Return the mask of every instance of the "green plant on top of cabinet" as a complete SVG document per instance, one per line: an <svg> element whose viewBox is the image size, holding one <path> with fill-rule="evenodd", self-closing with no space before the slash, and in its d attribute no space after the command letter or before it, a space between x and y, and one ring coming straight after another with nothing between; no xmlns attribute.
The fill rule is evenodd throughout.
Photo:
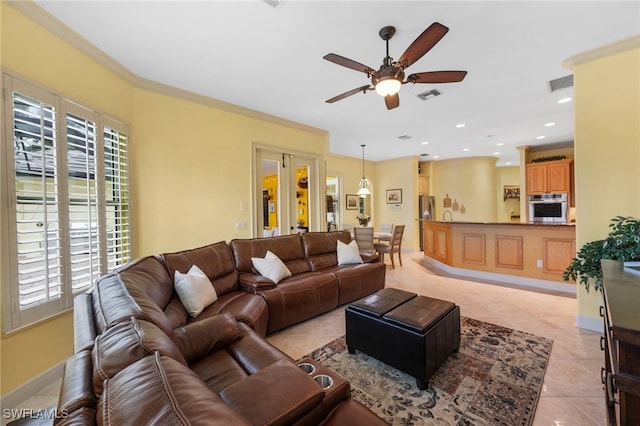
<svg viewBox="0 0 640 426"><path fill-rule="evenodd" d="M527 194L564 193L571 194L571 167L573 160L567 160L562 160L542 162L526 164L526 172Z"/></svg>

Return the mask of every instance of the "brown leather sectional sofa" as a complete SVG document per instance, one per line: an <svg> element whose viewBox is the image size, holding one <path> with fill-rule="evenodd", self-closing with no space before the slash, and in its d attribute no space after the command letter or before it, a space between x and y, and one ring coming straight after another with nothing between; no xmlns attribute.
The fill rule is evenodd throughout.
<svg viewBox="0 0 640 426"><path fill-rule="evenodd" d="M277 237L220 242L196 249L141 258L98 280L92 291L76 297L74 307L75 354L66 362L58 408L57 424L177 424L244 425L386 424L368 409L351 399L348 382L317 364L315 374L324 373L334 378L331 387L323 389L289 357L264 340L265 335L372 293L384 287L386 267L376 256L367 257L364 264L337 265L336 245L338 240L350 242L350 233L346 232L319 232ZM173 277L176 270L183 273L196 264L209 278L219 298L195 318L190 317L175 291ZM293 274L277 284L259 275L252 266L251 257L263 257L268 250L276 254Z"/></svg>

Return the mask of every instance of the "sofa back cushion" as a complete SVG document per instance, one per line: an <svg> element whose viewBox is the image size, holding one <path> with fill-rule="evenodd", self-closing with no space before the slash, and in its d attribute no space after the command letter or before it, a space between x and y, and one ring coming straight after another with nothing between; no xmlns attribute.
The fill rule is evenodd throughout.
<svg viewBox="0 0 640 426"><path fill-rule="evenodd" d="M132 364L105 382L103 394L99 401L97 413L97 423L105 425L121 425L125 424L140 425L156 424L169 425L187 424L200 425L249 425L248 420L230 407L215 393L189 368L169 357L165 357L156 352L153 356L147 356Z"/></svg>
<svg viewBox="0 0 640 426"><path fill-rule="evenodd" d="M163 263L153 256L149 256L133 261L112 273L102 277L96 282L92 295L96 327L98 334L115 324L127 320L131 317L143 318L154 323L169 335L175 327L186 324L188 315L179 300L174 290L173 279L168 273Z"/></svg>
<svg viewBox="0 0 640 426"><path fill-rule="evenodd" d="M308 260L311 270L314 271L324 268L337 265L338 261L337 256L337 241L339 240L346 244L351 243L351 238L350 231L327 232L313 232L302 234L302 242L305 254Z"/></svg>
<svg viewBox="0 0 640 426"><path fill-rule="evenodd" d="M231 241L230 246L234 257L236 268L241 273L257 273L253 266L251 257L264 258L268 250L271 251L283 262L293 275L311 271L305 258L301 240L299 235L286 235L276 237L249 239L235 239Z"/></svg>
<svg viewBox="0 0 640 426"><path fill-rule="evenodd" d="M141 359L158 351L161 355L168 356L186 366L187 363L180 350L173 340L152 323L132 317L128 321L119 323L110 328L96 338L92 351L93 367L93 385L95 394L101 396L104 380L109 379L128 366Z"/></svg>
<svg viewBox="0 0 640 426"><path fill-rule="evenodd" d="M238 277L231 251L226 242L222 241L199 248L172 253L167 253L160 256L167 268L170 276L174 277L176 270L182 273L187 273L191 266L195 265L204 272L211 281L215 289L218 296L239 290Z"/></svg>

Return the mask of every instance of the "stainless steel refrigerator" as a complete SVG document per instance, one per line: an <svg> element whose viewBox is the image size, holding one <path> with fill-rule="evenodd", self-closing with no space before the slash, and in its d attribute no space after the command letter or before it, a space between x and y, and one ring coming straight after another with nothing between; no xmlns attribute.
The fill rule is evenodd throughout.
<svg viewBox="0 0 640 426"><path fill-rule="evenodd" d="M420 219L431 220L435 220L435 197L427 195L420 195L419 197L418 206L419 204ZM424 250L423 243L423 222L419 220L419 238L420 250L423 251Z"/></svg>

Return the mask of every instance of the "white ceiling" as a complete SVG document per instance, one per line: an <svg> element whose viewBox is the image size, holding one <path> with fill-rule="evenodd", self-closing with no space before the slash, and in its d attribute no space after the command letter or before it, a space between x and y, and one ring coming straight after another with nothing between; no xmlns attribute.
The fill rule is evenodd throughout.
<svg viewBox="0 0 640 426"><path fill-rule="evenodd" d="M640 1L495 1L334 1L287 0L276 9L261 0L229 1L39 1L35 2L137 76L329 131L331 153L361 158L363 143L367 160L381 160L429 153L424 159L494 155L499 157L498 165L519 164L517 146L573 142L573 102L558 104L557 99L574 96L572 87L551 93L547 81L571 74L561 64L569 57L640 33ZM383 98L374 92L360 93L333 104L324 103L331 97L368 83L367 75L321 59L328 53L336 53L377 69L385 55L385 45L377 33L382 26L393 25L398 30L390 42L390 55L397 60L412 41L435 20L451 29L435 47L408 69L408 73L441 70L468 70L468 75L461 83L402 85L399 108L386 110ZM422 102L416 95L435 88L443 95ZM397 139L402 135L412 136L407 140ZM555 122L556 126L544 127L547 122Z"/></svg>

